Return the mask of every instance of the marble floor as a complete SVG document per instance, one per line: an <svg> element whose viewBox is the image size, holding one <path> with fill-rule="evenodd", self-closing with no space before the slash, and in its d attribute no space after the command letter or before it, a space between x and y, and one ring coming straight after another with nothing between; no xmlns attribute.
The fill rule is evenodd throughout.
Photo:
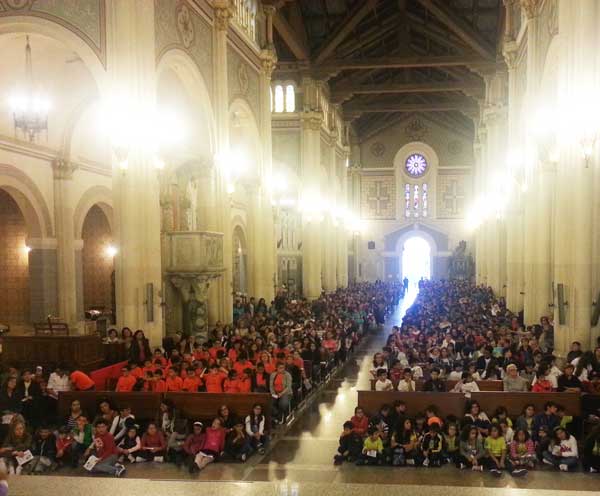
<svg viewBox="0 0 600 496"><path fill-rule="evenodd" d="M410 494L432 496L468 496L485 493L495 494L499 491L535 490L536 496L565 491L565 495L581 491L594 491L600 495L600 475L580 473L565 474L543 469L530 472L525 478L515 479L506 474L497 479L484 474L456 470L453 466L439 469L375 467L359 467L349 464L334 466L332 462L343 422L349 419L357 402L357 390L370 387L369 369L372 355L384 345L389 328L399 322L415 295L409 294L389 321L385 332L372 337L319 395L314 402L265 456L255 456L245 464L217 463L192 476L170 464L142 464L129 466L125 479L82 477L80 473L58 476L15 477L11 482L11 495L28 496L59 494L66 496L73 494L127 496L163 494L168 492L170 496L186 495L198 491L199 486L190 482L210 482L201 486L203 492L218 491L220 496L243 493L260 495L297 496L303 493L315 496L323 492L348 496L364 492L366 483L374 487L368 491L370 496L408 490ZM209 484L218 481L223 484Z"/></svg>

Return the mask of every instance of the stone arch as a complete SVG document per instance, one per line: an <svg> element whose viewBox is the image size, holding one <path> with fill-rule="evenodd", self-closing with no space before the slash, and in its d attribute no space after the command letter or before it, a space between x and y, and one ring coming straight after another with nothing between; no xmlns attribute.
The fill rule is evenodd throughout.
<svg viewBox="0 0 600 496"><path fill-rule="evenodd" d="M108 221L111 230L114 234L114 228L112 192L108 187L102 186L94 186L85 191L81 197L74 211L74 235L77 239L81 239L85 219L92 206L97 205L103 211Z"/></svg>
<svg viewBox="0 0 600 496"><path fill-rule="evenodd" d="M214 155L216 148L216 139L215 134L216 126L213 106L207 84L202 74L195 63L186 52L180 49L175 48L167 51L161 56L157 66L157 74L156 78L159 82L161 75L168 70L172 70L179 79L187 91L188 95L197 105L203 109L205 119L208 125L211 156Z"/></svg>
<svg viewBox="0 0 600 496"><path fill-rule="evenodd" d="M247 152L255 162L254 167L257 177L262 177L262 153L260 133L256 117L247 101L238 97L231 104L229 108L229 117L230 147L233 148L241 146L247 148Z"/></svg>
<svg viewBox="0 0 600 496"><path fill-rule="evenodd" d="M100 94L107 94L108 79L106 71L98 55L83 38L74 32L50 20L34 16L20 16L16 17L0 17L0 38L15 33L33 33L45 36L61 42L74 51L82 60L90 72L97 85Z"/></svg>
<svg viewBox="0 0 600 496"><path fill-rule="evenodd" d="M0 163L0 187L9 193L19 207L27 223L28 235L31 238L36 238L53 237L53 231L52 218L44 197L34 182L23 172L12 165Z"/></svg>

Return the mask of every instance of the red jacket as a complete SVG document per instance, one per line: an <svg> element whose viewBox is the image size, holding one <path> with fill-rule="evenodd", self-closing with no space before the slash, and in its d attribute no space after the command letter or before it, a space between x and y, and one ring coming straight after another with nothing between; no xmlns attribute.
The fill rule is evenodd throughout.
<svg viewBox="0 0 600 496"><path fill-rule="evenodd" d="M190 455L196 455L202 448L204 441L205 435L202 433L198 435L194 434L190 434L186 439L183 446L183 450Z"/></svg>
<svg viewBox="0 0 600 496"><path fill-rule="evenodd" d="M369 418L365 415L361 418L354 416L350 419L353 425L353 431L358 434L362 436L366 434L368 428L369 422Z"/></svg>

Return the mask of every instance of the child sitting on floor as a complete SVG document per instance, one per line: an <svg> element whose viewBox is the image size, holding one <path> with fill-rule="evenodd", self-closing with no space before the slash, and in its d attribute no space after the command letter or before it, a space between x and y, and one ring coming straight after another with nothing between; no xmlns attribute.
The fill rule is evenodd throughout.
<svg viewBox="0 0 600 496"><path fill-rule="evenodd" d="M558 468L562 471L568 471L577 467L578 463L578 451L577 440L562 427L555 428L555 438L550 446L550 450L543 452L543 462L547 464Z"/></svg>
<svg viewBox="0 0 600 496"><path fill-rule="evenodd" d="M447 429L443 436L444 440L443 456L447 463L451 463L456 464L458 460L459 454L459 441L457 425L454 423L450 423L447 425Z"/></svg>
<svg viewBox="0 0 600 496"><path fill-rule="evenodd" d="M119 461L121 464L126 458L130 463L135 463L137 454L141 449L141 441L138 432L138 427L132 422L134 421L128 422L127 431L125 435L118 446L120 454Z"/></svg>
<svg viewBox="0 0 600 496"><path fill-rule="evenodd" d="M339 465L346 461L351 462L359 457L362 451L363 444L362 437L354 429L354 425L352 421L346 421L343 425L343 429L339 441L338 453L334 457L334 464Z"/></svg>
<svg viewBox="0 0 600 496"><path fill-rule="evenodd" d="M381 465L383 461L383 443L380 437L379 432L376 428L371 427L368 432L368 437L364 440L362 452L356 463L358 465Z"/></svg>
<svg viewBox="0 0 600 496"><path fill-rule="evenodd" d="M436 422L432 422L429 426L429 430L422 439L421 445L421 449L423 457L423 466L440 467L442 463L442 456L443 438L440 432L440 425Z"/></svg>
<svg viewBox="0 0 600 496"><path fill-rule="evenodd" d="M531 469L535 467L536 457L534 442L530 438L528 431L524 429L517 429L517 430L510 445L510 462L515 469L522 468L529 468Z"/></svg>
<svg viewBox="0 0 600 496"><path fill-rule="evenodd" d="M42 426L34 438L31 450L33 458L26 466L26 473L38 474L55 470L57 466L56 461L56 439L49 427Z"/></svg>

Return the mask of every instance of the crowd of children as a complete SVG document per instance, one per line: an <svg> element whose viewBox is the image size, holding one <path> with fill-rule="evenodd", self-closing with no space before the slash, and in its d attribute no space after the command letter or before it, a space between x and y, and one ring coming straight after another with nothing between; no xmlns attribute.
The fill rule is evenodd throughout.
<svg viewBox="0 0 600 496"><path fill-rule="evenodd" d="M201 342L178 334L164 340L162 348L152 351L141 329L132 334L127 328L122 331L131 357L129 365L123 368L115 386L117 392L144 391L222 392L227 393L266 392L271 393L274 421L283 421L298 396L318 382L335 364L344 361L365 330L383 323L384 314L398 302L403 288L397 284L365 283L321 296L317 301L295 300L279 294L270 309L250 302L242 309L238 308L234 326L216 325L208 341ZM253 452L263 452L268 439L269 426L259 404L240 418L223 405L214 419L205 426L202 420L182 418L168 400L164 400L154 422L140 424L129 407L115 408L108 399L101 400L96 415L83 411L79 401L74 400L66 420L57 416L57 399L60 392L72 390L94 390L94 382L82 371L69 372L65 366L59 366L47 378L42 369L21 372L10 366L4 375L0 392L1 428L0 468L15 474L34 474L51 472L61 467L82 467L89 472L123 476L129 463L172 462L195 473L219 458L244 462ZM309 362L312 370L304 371L304 364ZM115 332L111 332L111 340L115 342Z"/></svg>
<svg viewBox="0 0 600 496"><path fill-rule="evenodd" d="M600 410L595 393L600 392L600 347L584 353L579 343L574 343L565 364L560 368L553 353L554 333L551 321L544 317L539 326L523 327L516 316L507 309L503 300L495 297L489 288L475 286L466 281L424 281L414 303L407 311L401 327L394 327L382 352L375 354L371 372L375 390L409 392L419 390L434 392L445 392L447 381L457 381L451 390L470 398L472 392L479 391L477 380L502 380L504 391L565 392L583 393L582 401L587 419L593 427L590 434L579 443L575 436L582 434L563 408L549 401L544 412L535 412L533 405L525 405L520 418L510 419L503 408L489 416L472 401L463 419L440 418L434 406L422 414L407 415L401 400L392 406L386 405L369 420L359 406L353 418L345 423L335 463L352 460L359 464L382 464L438 467L447 462L463 469L487 470L498 476L505 470L516 476L525 475L529 469L540 464L551 465L563 471L575 470L581 462L586 471L594 472L600 470Z"/></svg>

